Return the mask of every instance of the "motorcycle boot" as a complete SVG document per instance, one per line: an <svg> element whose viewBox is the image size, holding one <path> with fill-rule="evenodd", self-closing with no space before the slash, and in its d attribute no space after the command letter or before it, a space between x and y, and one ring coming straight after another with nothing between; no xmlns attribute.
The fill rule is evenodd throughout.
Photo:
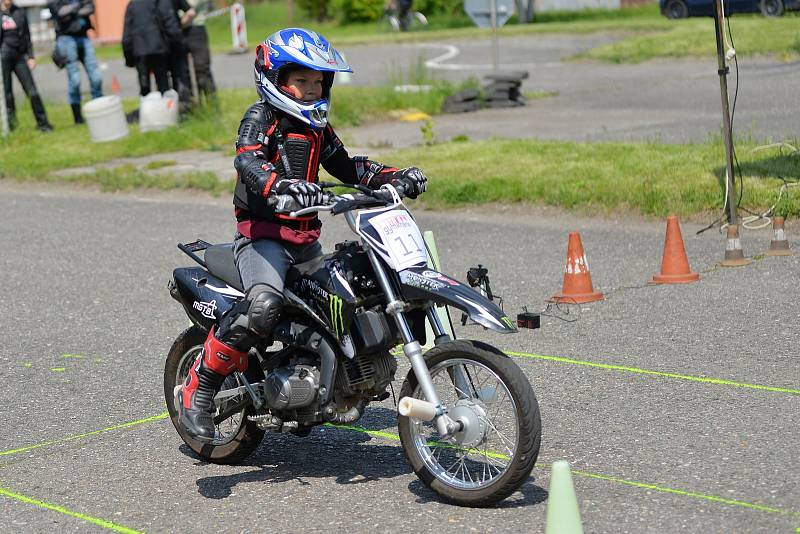
<svg viewBox="0 0 800 534"><path fill-rule="evenodd" d="M179 415L178 419L189 435L200 441L211 442L215 436L215 426L213 420L214 403L213 399L226 377L235 371L245 372L249 361L247 351L237 350L216 337L213 327L207 337L200 355L190 370L185 381L176 398Z"/></svg>

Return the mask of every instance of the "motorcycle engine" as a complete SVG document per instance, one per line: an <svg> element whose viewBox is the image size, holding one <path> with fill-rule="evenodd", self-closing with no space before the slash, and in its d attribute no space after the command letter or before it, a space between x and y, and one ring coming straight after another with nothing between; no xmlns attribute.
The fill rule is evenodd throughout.
<svg viewBox="0 0 800 534"><path fill-rule="evenodd" d="M387 351L370 354L360 354L338 366L335 383L335 390L344 396L354 396L359 394L378 395L384 392L394 376L397 369L397 359Z"/></svg>
<svg viewBox="0 0 800 534"><path fill-rule="evenodd" d="M269 373L264 382L264 391L267 398L267 403L270 408L276 410L286 410L310 405L316 398L319 387L319 371L315 366L298 364L276 369Z"/></svg>

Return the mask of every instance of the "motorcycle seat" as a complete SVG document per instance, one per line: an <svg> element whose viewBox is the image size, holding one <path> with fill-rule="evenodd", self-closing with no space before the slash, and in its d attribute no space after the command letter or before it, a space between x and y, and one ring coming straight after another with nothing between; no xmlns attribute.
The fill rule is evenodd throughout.
<svg viewBox="0 0 800 534"><path fill-rule="evenodd" d="M232 287L240 291L244 292L240 274L236 265L234 256L232 243L226 243L211 246L205 250L204 258L209 272L213 275L222 280Z"/></svg>

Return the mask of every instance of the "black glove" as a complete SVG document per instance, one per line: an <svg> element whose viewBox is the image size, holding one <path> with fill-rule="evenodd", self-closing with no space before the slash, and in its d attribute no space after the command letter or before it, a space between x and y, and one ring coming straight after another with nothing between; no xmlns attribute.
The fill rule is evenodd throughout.
<svg viewBox="0 0 800 534"><path fill-rule="evenodd" d="M409 167L395 172L392 184L396 186L401 185L405 188L405 196L414 199L420 194L426 191L427 185L427 178L421 169L414 167Z"/></svg>
<svg viewBox="0 0 800 534"><path fill-rule="evenodd" d="M284 179L276 183L274 187L274 191L279 194L287 194L292 196L301 208L319 205L323 203L324 194L322 189L318 184L301 180L289 179Z"/></svg>

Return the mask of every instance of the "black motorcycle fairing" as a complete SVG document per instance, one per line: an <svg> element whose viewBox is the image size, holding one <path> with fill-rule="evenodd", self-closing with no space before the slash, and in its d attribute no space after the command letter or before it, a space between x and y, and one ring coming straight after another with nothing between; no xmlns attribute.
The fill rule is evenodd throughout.
<svg viewBox="0 0 800 534"><path fill-rule="evenodd" d="M341 340L349 330L358 300L347 278L347 274L339 257L341 253L338 251L331 254L324 255L304 264L300 264L290 268L286 281L286 287L296 295L312 309L318 316L324 318L327 328L334 333L337 339Z"/></svg>
<svg viewBox="0 0 800 534"><path fill-rule="evenodd" d="M173 270L173 281L171 285L171 295L181 303L192 322L207 331L214 325L219 323L222 318L238 300L244 297L243 293L200 267L186 267Z"/></svg>
<svg viewBox="0 0 800 534"><path fill-rule="evenodd" d="M407 300L431 300L438 303L454 306L467 313L472 320L485 327L501 333L513 333L518 332L515 323L493 302L468 286L441 273L424 267L411 267L398 273L404 296Z"/></svg>

